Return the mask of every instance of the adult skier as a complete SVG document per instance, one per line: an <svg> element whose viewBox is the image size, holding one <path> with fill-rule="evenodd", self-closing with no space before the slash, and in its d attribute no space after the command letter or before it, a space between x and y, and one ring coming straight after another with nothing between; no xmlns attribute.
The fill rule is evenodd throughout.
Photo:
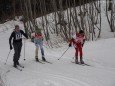
<svg viewBox="0 0 115 86"><path fill-rule="evenodd" d="M32 32L32 37L34 37L34 42L36 47L35 52L35 60L39 62L38 55L38 50L40 46L42 56L42 60L45 61L46 61L44 54L43 42L43 38L42 34L41 29L36 26L35 32L33 34Z"/></svg>
<svg viewBox="0 0 115 86"><path fill-rule="evenodd" d="M10 38L9 39L10 50L12 50L13 48L14 47L14 58L13 56L14 67L17 67L17 65L20 65L19 62L20 55L22 46L22 35L23 35L28 39L27 33L26 35L23 31L24 30L20 30L19 25L16 25L14 30L11 34ZM12 44L12 40L13 38L13 42ZM13 47L12 46L13 43Z"/></svg>
<svg viewBox="0 0 115 86"><path fill-rule="evenodd" d="M82 48L85 42L85 38L84 31L82 30L80 30L78 34L77 32L72 38L70 41L69 47L70 47L72 46L72 42L74 46L76 51L75 54L75 63L78 64L79 64L78 59L78 52L80 52L80 63L83 64L84 64L83 57L83 55Z"/></svg>

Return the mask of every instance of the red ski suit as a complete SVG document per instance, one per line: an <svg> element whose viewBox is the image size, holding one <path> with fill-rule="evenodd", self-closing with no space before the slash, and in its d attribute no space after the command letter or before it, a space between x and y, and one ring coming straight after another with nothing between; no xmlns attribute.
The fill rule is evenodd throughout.
<svg viewBox="0 0 115 86"><path fill-rule="evenodd" d="M76 33L72 38L70 41L70 44L74 43L73 44L76 50L75 57L77 60L78 58L78 52L80 52L80 59L82 59L83 54L82 50L82 46L84 42L85 38L84 34L82 34Z"/></svg>

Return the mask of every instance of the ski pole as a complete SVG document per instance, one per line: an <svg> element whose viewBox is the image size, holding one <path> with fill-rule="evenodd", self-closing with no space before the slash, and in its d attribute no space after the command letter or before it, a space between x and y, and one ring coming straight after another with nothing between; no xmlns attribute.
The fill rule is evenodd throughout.
<svg viewBox="0 0 115 86"><path fill-rule="evenodd" d="M10 50L6 59L5 65L6 65L8 58L10 54L11 50Z"/></svg>
<svg viewBox="0 0 115 86"><path fill-rule="evenodd" d="M24 41L24 62L26 60L25 57L25 38Z"/></svg>
<svg viewBox="0 0 115 86"><path fill-rule="evenodd" d="M69 46L66 51L62 54L60 58L57 59L60 60L65 53L66 53L69 48Z"/></svg>

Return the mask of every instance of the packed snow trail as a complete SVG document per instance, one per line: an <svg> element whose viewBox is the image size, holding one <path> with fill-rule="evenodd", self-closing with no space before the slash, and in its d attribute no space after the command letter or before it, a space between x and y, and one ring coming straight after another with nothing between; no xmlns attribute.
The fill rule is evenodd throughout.
<svg viewBox="0 0 115 86"><path fill-rule="evenodd" d="M28 41L26 43L26 61L23 61L23 48L22 50L22 54L20 59L20 63L26 67L21 72L17 70L16 70L12 67L13 63L12 61L13 55L13 50L11 53L8 59L8 61L6 65L4 65L6 58L4 58L8 55L1 54L0 59L0 61L1 67L3 71L9 71L7 70L11 71L7 73L6 74L7 83L11 85L12 86L53 86L94 86L114 86L115 74L115 64L113 60L114 58L114 51L115 49L111 45L115 44L115 39L105 39L107 40L102 40L94 42L87 42L85 46L84 47L84 61L92 66L80 66L72 63L70 62L75 60L72 58L74 55L74 48L70 48L64 56L64 57L59 60L57 60L59 57L68 46L67 45L63 47L55 49L45 49L46 57L47 60L51 62L53 62L53 64L47 64L49 63L44 64L40 64L35 62L34 57L34 44ZM4 49L0 51L3 53L3 51L7 51L7 48L4 44ZM107 52L111 50L111 54ZM40 53L39 55L39 59L41 59ZM104 57L101 53L104 52ZM103 49L101 51L100 45ZM108 59L108 54L110 54L110 56ZM105 42L102 46L101 42L102 43ZM98 55L99 54L100 54L100 56ZM110 42L111 40L111 44Z"/></svg>

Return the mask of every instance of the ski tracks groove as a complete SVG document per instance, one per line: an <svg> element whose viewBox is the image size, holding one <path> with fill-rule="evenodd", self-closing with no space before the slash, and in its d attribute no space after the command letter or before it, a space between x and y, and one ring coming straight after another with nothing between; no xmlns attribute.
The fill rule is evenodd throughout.
<svg viewBox="0 0 115 86"><path fill-rule="evenodd" d="M45 76L45 77L48 77L48 80L44 80L51 84L52 82L53 86L65 86L64 84L67 84L66 86L91 86L88 84L80 80L77 79L74 79L74 78L70 78L71 77L63 76L63 75L59 75L59 74L51 74L52 73L36 72L36 71L31 71L32 73L28 73L29 74L31 75L31 74L37 75L38 77L39 75L43 75L43 78ZM52 85L45 85L45 86L52 86ZM64 83L63 85L61 83ZM49 78L50 76L51 78ZM27 73L27 72L24 72ZM56 84L54 85L54 84ZM64 82L65 82L65 83Z"/></svg>

